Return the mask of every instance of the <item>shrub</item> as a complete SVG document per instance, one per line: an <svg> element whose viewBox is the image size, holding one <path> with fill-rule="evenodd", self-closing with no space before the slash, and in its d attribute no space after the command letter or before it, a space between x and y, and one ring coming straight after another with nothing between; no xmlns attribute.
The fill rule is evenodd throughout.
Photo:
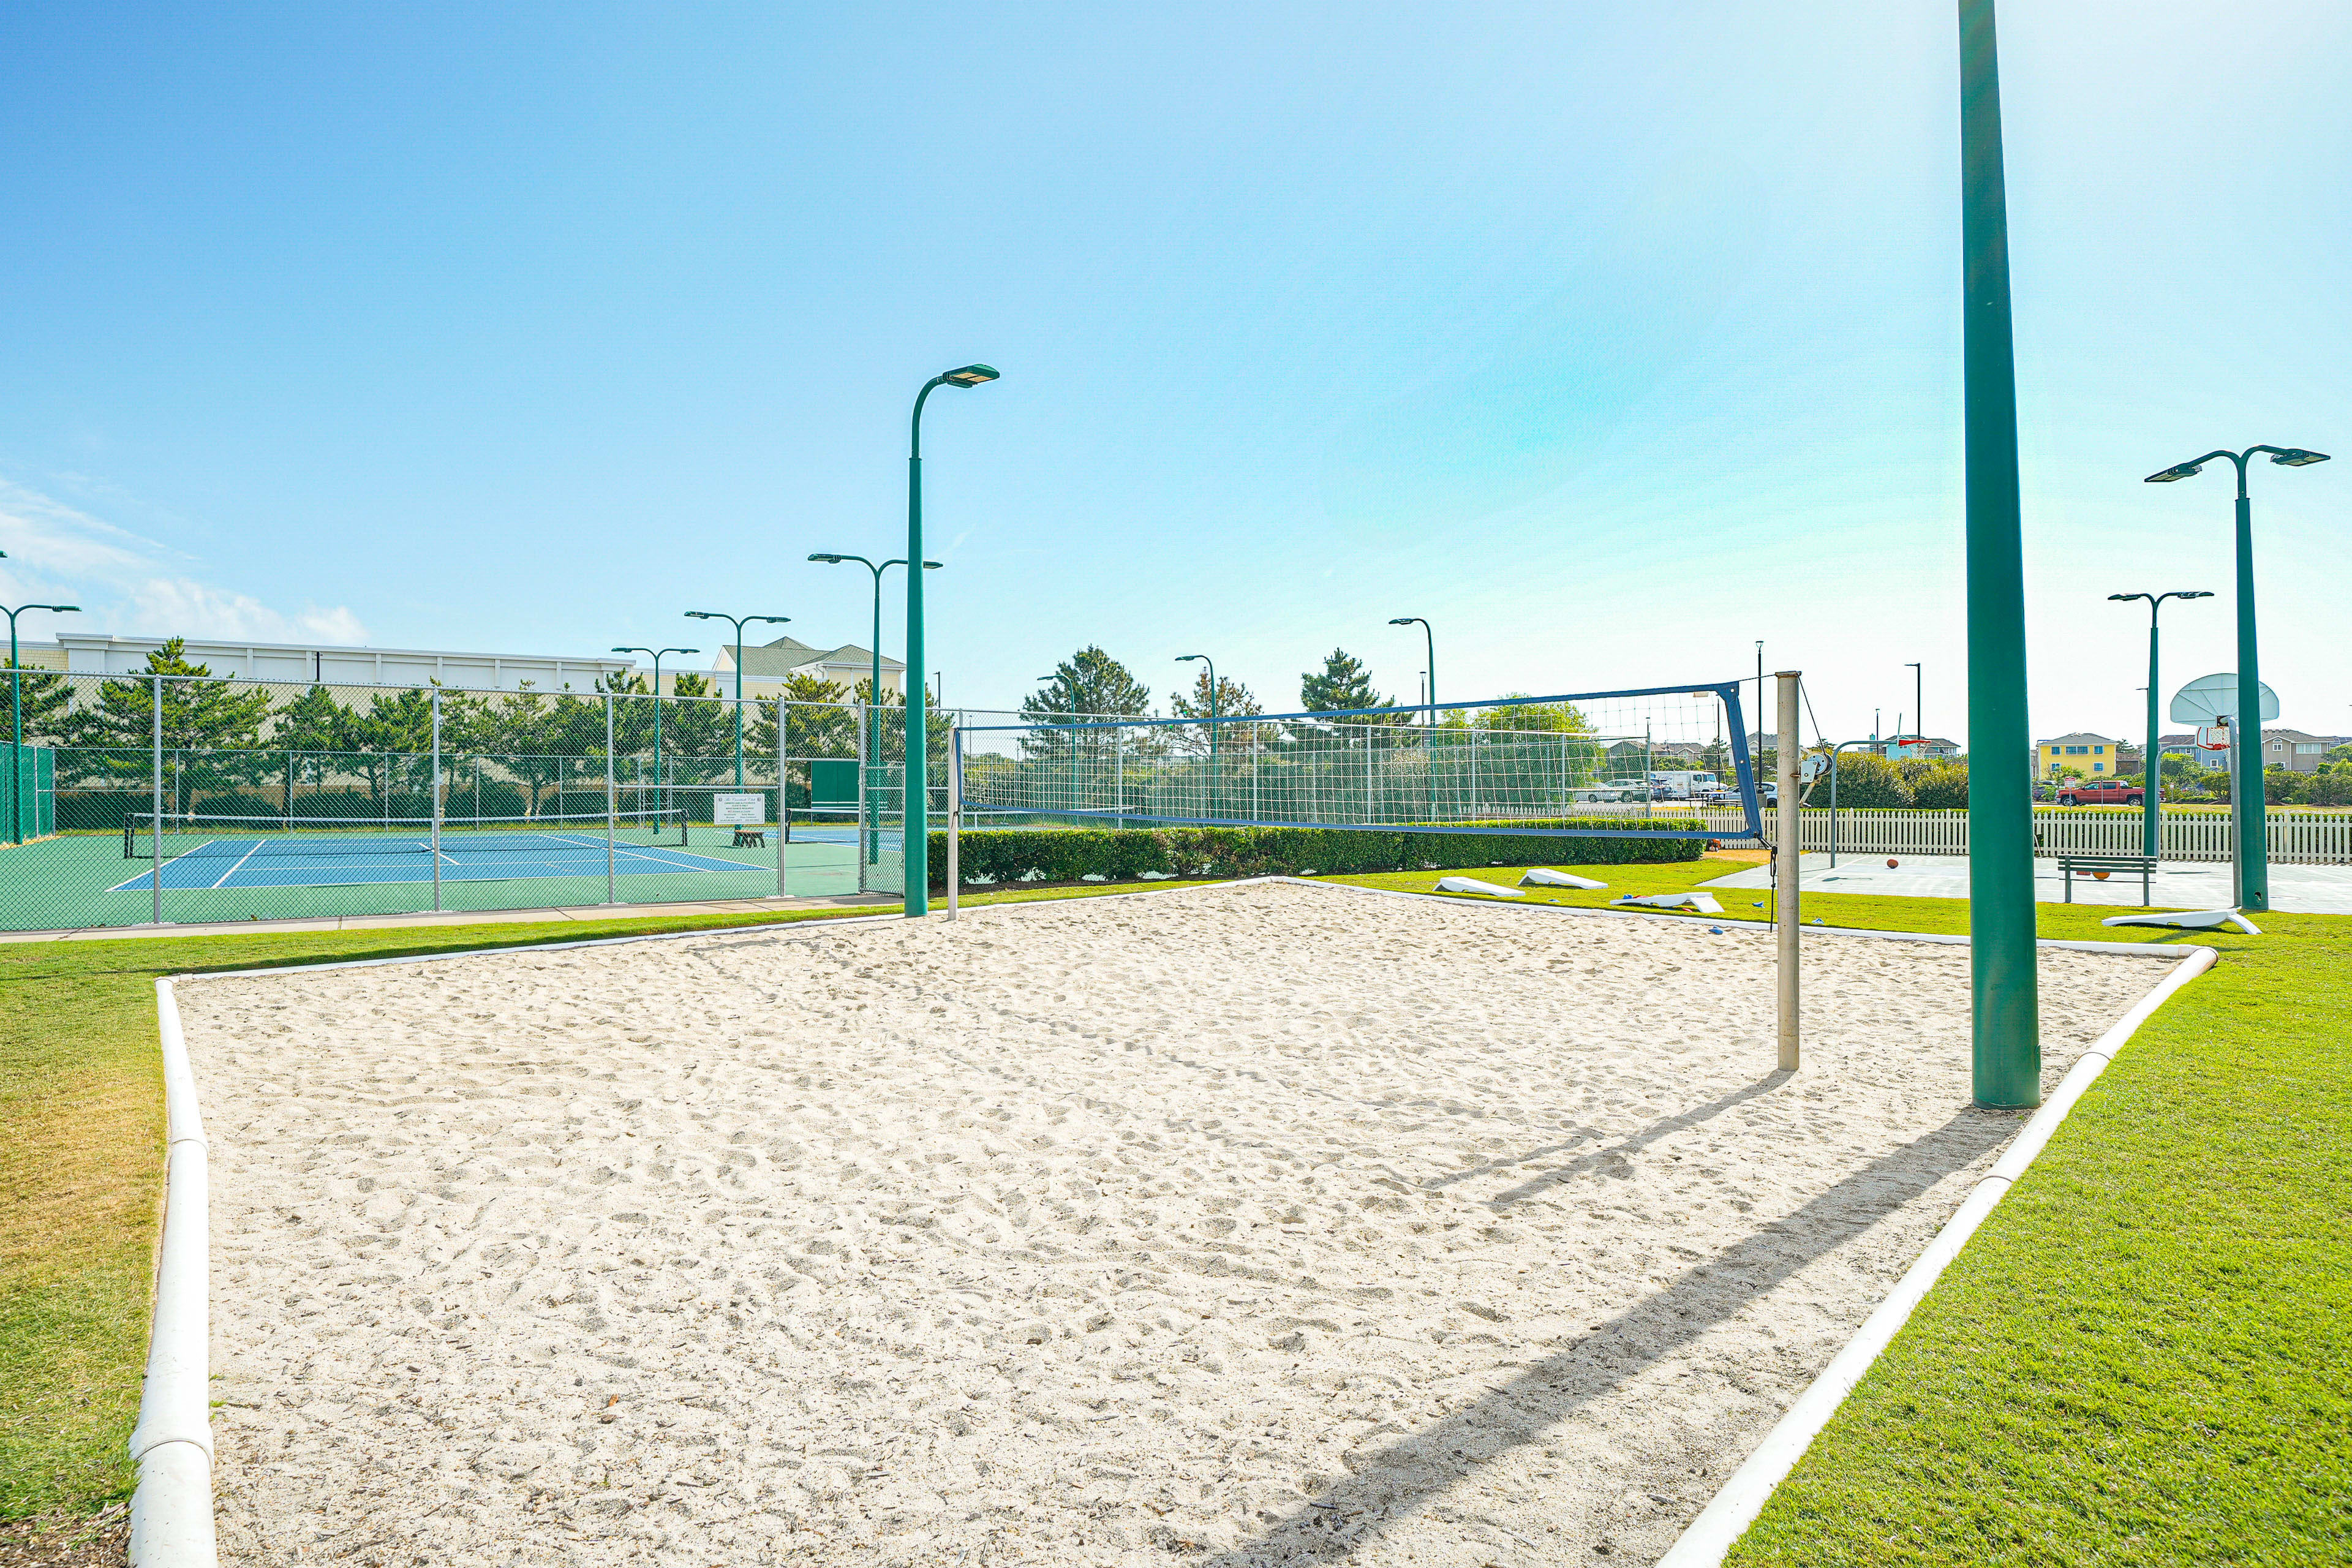
<svg viewBox="0 0 2352 1568"><path fill-rule="evenodd" d="M1518 833L1407 832L1391 829L1172 826L1144 829L980 829L962 834L959 870L965 882L1076 881L1088 876L1128 881L1148 873L1232 877L1317 873L1338 874L1558 862L1578 864L1657 863L1694 859L1706 846L1698 822L1663 818L1648 825L1656 829L1689 829L1695 837L1664 838L1613 837L1566 839ZM945 885L946 834L930 835L929 870L933 885ZM1623 828L1622 818L1583 818L1526 825L1551 827Z"/></svg>
<svg viewBox="0 0 2352 1568"><path fill-rule="evenodd" d="M1966 766L1946 763L1932 765L1920 773L1911 784L1915 805L1921 809L1951 810L1966 808L1969 799L1969 772Z"/></svg>
<svg viewBox="0 0 2352 1568"><path fill-rule="evenodd" d="M1907 808L1915 805L1912 788L1905 780L1901 767L1890 760L1877 756L1848 752L1838 757L1835 801L1841 808ZM1818 803L1827 805L1826 796Z"/></svg>

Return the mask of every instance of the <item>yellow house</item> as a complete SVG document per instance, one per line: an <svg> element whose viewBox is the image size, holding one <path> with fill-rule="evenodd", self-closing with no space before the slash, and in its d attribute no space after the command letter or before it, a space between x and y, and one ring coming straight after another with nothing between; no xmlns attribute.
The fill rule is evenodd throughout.
<svg viewBox="0 0 2352 1568"><path fill-rule="evenodd" d="M2109 776L2123 771L2117 763L2122 742L2115 739L2086 732L2076 732L2037 743L2037 777L2054 777L2063 768L2073 767L2088 778Z"/></svg>

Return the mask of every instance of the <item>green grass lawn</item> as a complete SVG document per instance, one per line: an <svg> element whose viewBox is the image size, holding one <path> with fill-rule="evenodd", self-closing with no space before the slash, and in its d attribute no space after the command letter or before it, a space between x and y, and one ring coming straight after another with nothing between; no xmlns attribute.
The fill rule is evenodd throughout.
<svg viewBox="0 0 2352 1568"><path fill-rule="evenodd" d="M2040 905L2042 935L2211 945L2221 961L2146 1024L1937 1285L1727 1561L1748 1565L2297 1564L2352 1562L2352 918L2269 913L2262 937L2098 927L2100 910ZM1965 901L1807 893L1804 916L1865 929L1965 931ZM1546 893L1547 901L1599 905L1618 891L1671 891L1729 869L1699 866L1565 868L1612 882L1607 893ZM1367 885L1430 891L1438 874L1344 879ZM1727 894L1724 919L1762 919L1752 895ZM1482 879L1510 884L1519 870L1495 868Z"/></svg>
<svg viewBox="0 0 2352 1568"><path fill-rule="evenodd" d="M1965 1252L1774 1500L1732 1561L1806 1564L2319 1563L2352 1556L2352 918L2272 914L2263 936L2099 928L2100 909L2039 905L2043 935L2212 945L2222 961L2147 1025ZM129 1489L121 1449L136 1404L162 1155L152 981L166 973L763 923L758 917L709 917L0 946L0 1111L9 1126L0 1183L0 1519L87 1510ZM1841 926L1928 931L1966 931L1965 901L1808 893L1805 913ZM1612 883L1606 892L1531 891L1527 900L1600 906L1616 893L1674 891L1728 872L1753 853L1663 866L1568 867ZM1130 884L966 895L970 904L1135 890ZM1428 892L1439 872L1328 879ZM1720 920L1761 921L1759 894L1732 892ZM1510 884L1518 868L1467 873Z"/></svg>

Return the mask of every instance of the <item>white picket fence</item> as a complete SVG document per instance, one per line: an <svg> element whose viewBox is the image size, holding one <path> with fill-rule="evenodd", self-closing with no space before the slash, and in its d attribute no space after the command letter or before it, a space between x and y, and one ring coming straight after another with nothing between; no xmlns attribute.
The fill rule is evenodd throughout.
<svg viewBox="0 0 2352 1568"><path fill-rule="evenodd" d="M1968 816L1965 811L1844 809L1837 813L1837 847L1840 853L1965 856L1968 852ZM2037 854L2046 857L2070 853L2137 854L2142 845L2142 819L2137 813L2090 813L2062 809L2038 809L2033 813ZM2273 812L2267 817L2269 858L2273 863L2352 864L2352 812ZM2232 858L2232 825L2225 812L2189 814L2167 813L2159 821L2159 856L2167 860L2227 862ZM1828 852L1832 846L1831 812L1809 808L1801 813L1801 848L1807 852ZM1711 831L1738 832L1745 824L1739 813L1699 812ZM1777 835L1777 810L1763 812L1766 837Z"/></svg>

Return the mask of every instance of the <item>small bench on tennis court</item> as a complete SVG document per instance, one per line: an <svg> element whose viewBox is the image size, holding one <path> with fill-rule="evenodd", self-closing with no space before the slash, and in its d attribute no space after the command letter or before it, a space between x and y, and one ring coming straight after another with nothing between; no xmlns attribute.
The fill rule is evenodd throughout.
<svg viewBox="0 0 2352 1568"><path fill-rule="evenodd" d="M2158 862L2158 857L2140 855L2106 855L2066 854L2058 857L2064 889L2063 901L2072 903L2072 880L2078 872L2102 881L2115 872L2140 875L2143 884L2143 906L2152 905L2152 876Z"/></svg>

